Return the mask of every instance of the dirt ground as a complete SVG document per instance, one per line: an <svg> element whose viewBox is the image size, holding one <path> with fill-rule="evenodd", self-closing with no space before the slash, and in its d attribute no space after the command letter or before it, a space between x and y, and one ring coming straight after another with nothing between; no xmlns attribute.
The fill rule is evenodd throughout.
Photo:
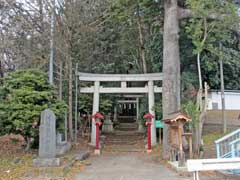
<svg viewBox="0 0 240 180"><path fill-rule="evenodd" d="M32 166L32 162L33 158L37 157L37 150L33 150L26 153L23 148L24 140L21 136L11 134L0 137L0 180L20 180L18 179L27 180L64 180L72 180L74 175L79 172L83 169L85 165L85 161L79 162L73 162L72 160L74 155L78 152L84 149L84 150L88 149L87 142L79 139L82 143L77 145L73 147L71 151L66 154L61 158L61 162L62 162L60 167L52 168L37 168Z"/></svg>
<svg viewBox="0 0 240 180"><path fill-rule="evenodd" d="M92 154L89 160L79 162L77 161L69 166L69 164L72 160L74 155L82 150L88 150L92 152L92 148L89 147L86 139L79 139L80 143L73 147L72 150L62 157L62 166L55 168L36 168L32 167L32 159L37 156L37 149L28 153L24 152L23 147L24 142L22 136L10 135L6 136L0 137L0 180L56 180L102 180L100 179L109 180L142 180L140 179L149 180L188 180L192 179L191 174L185 173L177 173L172 169L163 161L161 159L161 147L154 149L152 153L148 154L144 152L109 153L111 152L105 153L99 156L95 156ZM205 151L204 158L210 158L215 156L215 147L213 141L220 136L218 133L205 137ZM240 179L239 177L230 177L232 178L221 176L214 172L210 172L201 174L201 180L213 180Z"/></svg>

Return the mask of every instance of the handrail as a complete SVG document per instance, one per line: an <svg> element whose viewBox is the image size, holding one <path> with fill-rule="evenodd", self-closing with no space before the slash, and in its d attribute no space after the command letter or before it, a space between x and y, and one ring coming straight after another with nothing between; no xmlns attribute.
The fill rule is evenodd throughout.
<svg viewBox="0 0 240 180"><path fill-rule="evenodd" d="M234 134L240 133L240 129L238 129L228 134L217 140L215 140L215 144L217 144L231 137L232 136L236 135Z"/></svg>
<svg viewBox="0 0 240 180"><path fill-rule="evenodd" d="M232 145L237 143L240 142L240 138L238 139L237 139L233 141L230 142L229 145Z"/></svg>
<svg viewBox="0 0 240 180"><path fill-rule="evenodd" d="M232 156L234 151L235 145L236 143L240 142L240 129L238 129L234 131L215 141L216 147L216 152L217 158L228 158Z"/></svg>

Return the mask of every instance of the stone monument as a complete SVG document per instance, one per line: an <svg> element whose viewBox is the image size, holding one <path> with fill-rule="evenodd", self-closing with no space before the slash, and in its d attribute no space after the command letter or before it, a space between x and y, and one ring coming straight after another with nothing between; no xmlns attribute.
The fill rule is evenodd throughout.
<svg viewBox="0 0 240 180"><path fill-rule="evenodd" d="M113 123L111 119L111 115L109 113L107 117L106 118L106 119L103 124L102 131L105 132L113 132Z"/></svg>
<svg viewBox="0 0 240 180"><path fill-rule="evenodd" d="M58 166L60 165L60 159L58 158L56 158L56 118L54 112L49 109L45 109L41 114L41 121L39 131L39 156L38 158L33 160L33 165L39 167Z"/></svg>

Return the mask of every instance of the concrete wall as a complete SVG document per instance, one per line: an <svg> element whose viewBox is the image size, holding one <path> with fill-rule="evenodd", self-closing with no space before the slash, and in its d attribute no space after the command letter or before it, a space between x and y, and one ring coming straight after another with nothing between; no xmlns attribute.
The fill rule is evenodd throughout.
<svg viewBox="0 0 240 180"><path fill-rule="evenodd" d="M228 110L240 110L240 92L229 91L231 92L226 91L225 94L225 109ZM209 101L208 105L208 109L211 110L218 109L222 109L221 98L221 92L210 92L209 94L208 101ZM214 104L216 105L213 105Z"/></svg>
<svg viewBox="0 0 240 180"><path fill-rule="evenodd" d="M215 132L221 132L222 130L222 111L220 110L208 110L205 122L204 123L203 133L206 134L207 134ZM239 113L240 115L240 110L228 110L226 112L226 116L228 125L228 129L229 131L236 130L234 129L240 128L240 119L238 119Z"/></svg>

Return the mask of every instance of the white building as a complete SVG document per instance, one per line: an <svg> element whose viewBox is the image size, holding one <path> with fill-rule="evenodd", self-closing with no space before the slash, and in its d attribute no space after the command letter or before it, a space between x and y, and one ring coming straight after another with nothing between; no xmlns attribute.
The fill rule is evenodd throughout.
<svg viewBox="0 0 240 180"><path fill-rule="evenodd" d="M240 110L240 91L236 90L225 90L225 109L228 110ZM222 108L221 91L211 91L209 92L208 103L208 110L221 110Z"/></svg>

